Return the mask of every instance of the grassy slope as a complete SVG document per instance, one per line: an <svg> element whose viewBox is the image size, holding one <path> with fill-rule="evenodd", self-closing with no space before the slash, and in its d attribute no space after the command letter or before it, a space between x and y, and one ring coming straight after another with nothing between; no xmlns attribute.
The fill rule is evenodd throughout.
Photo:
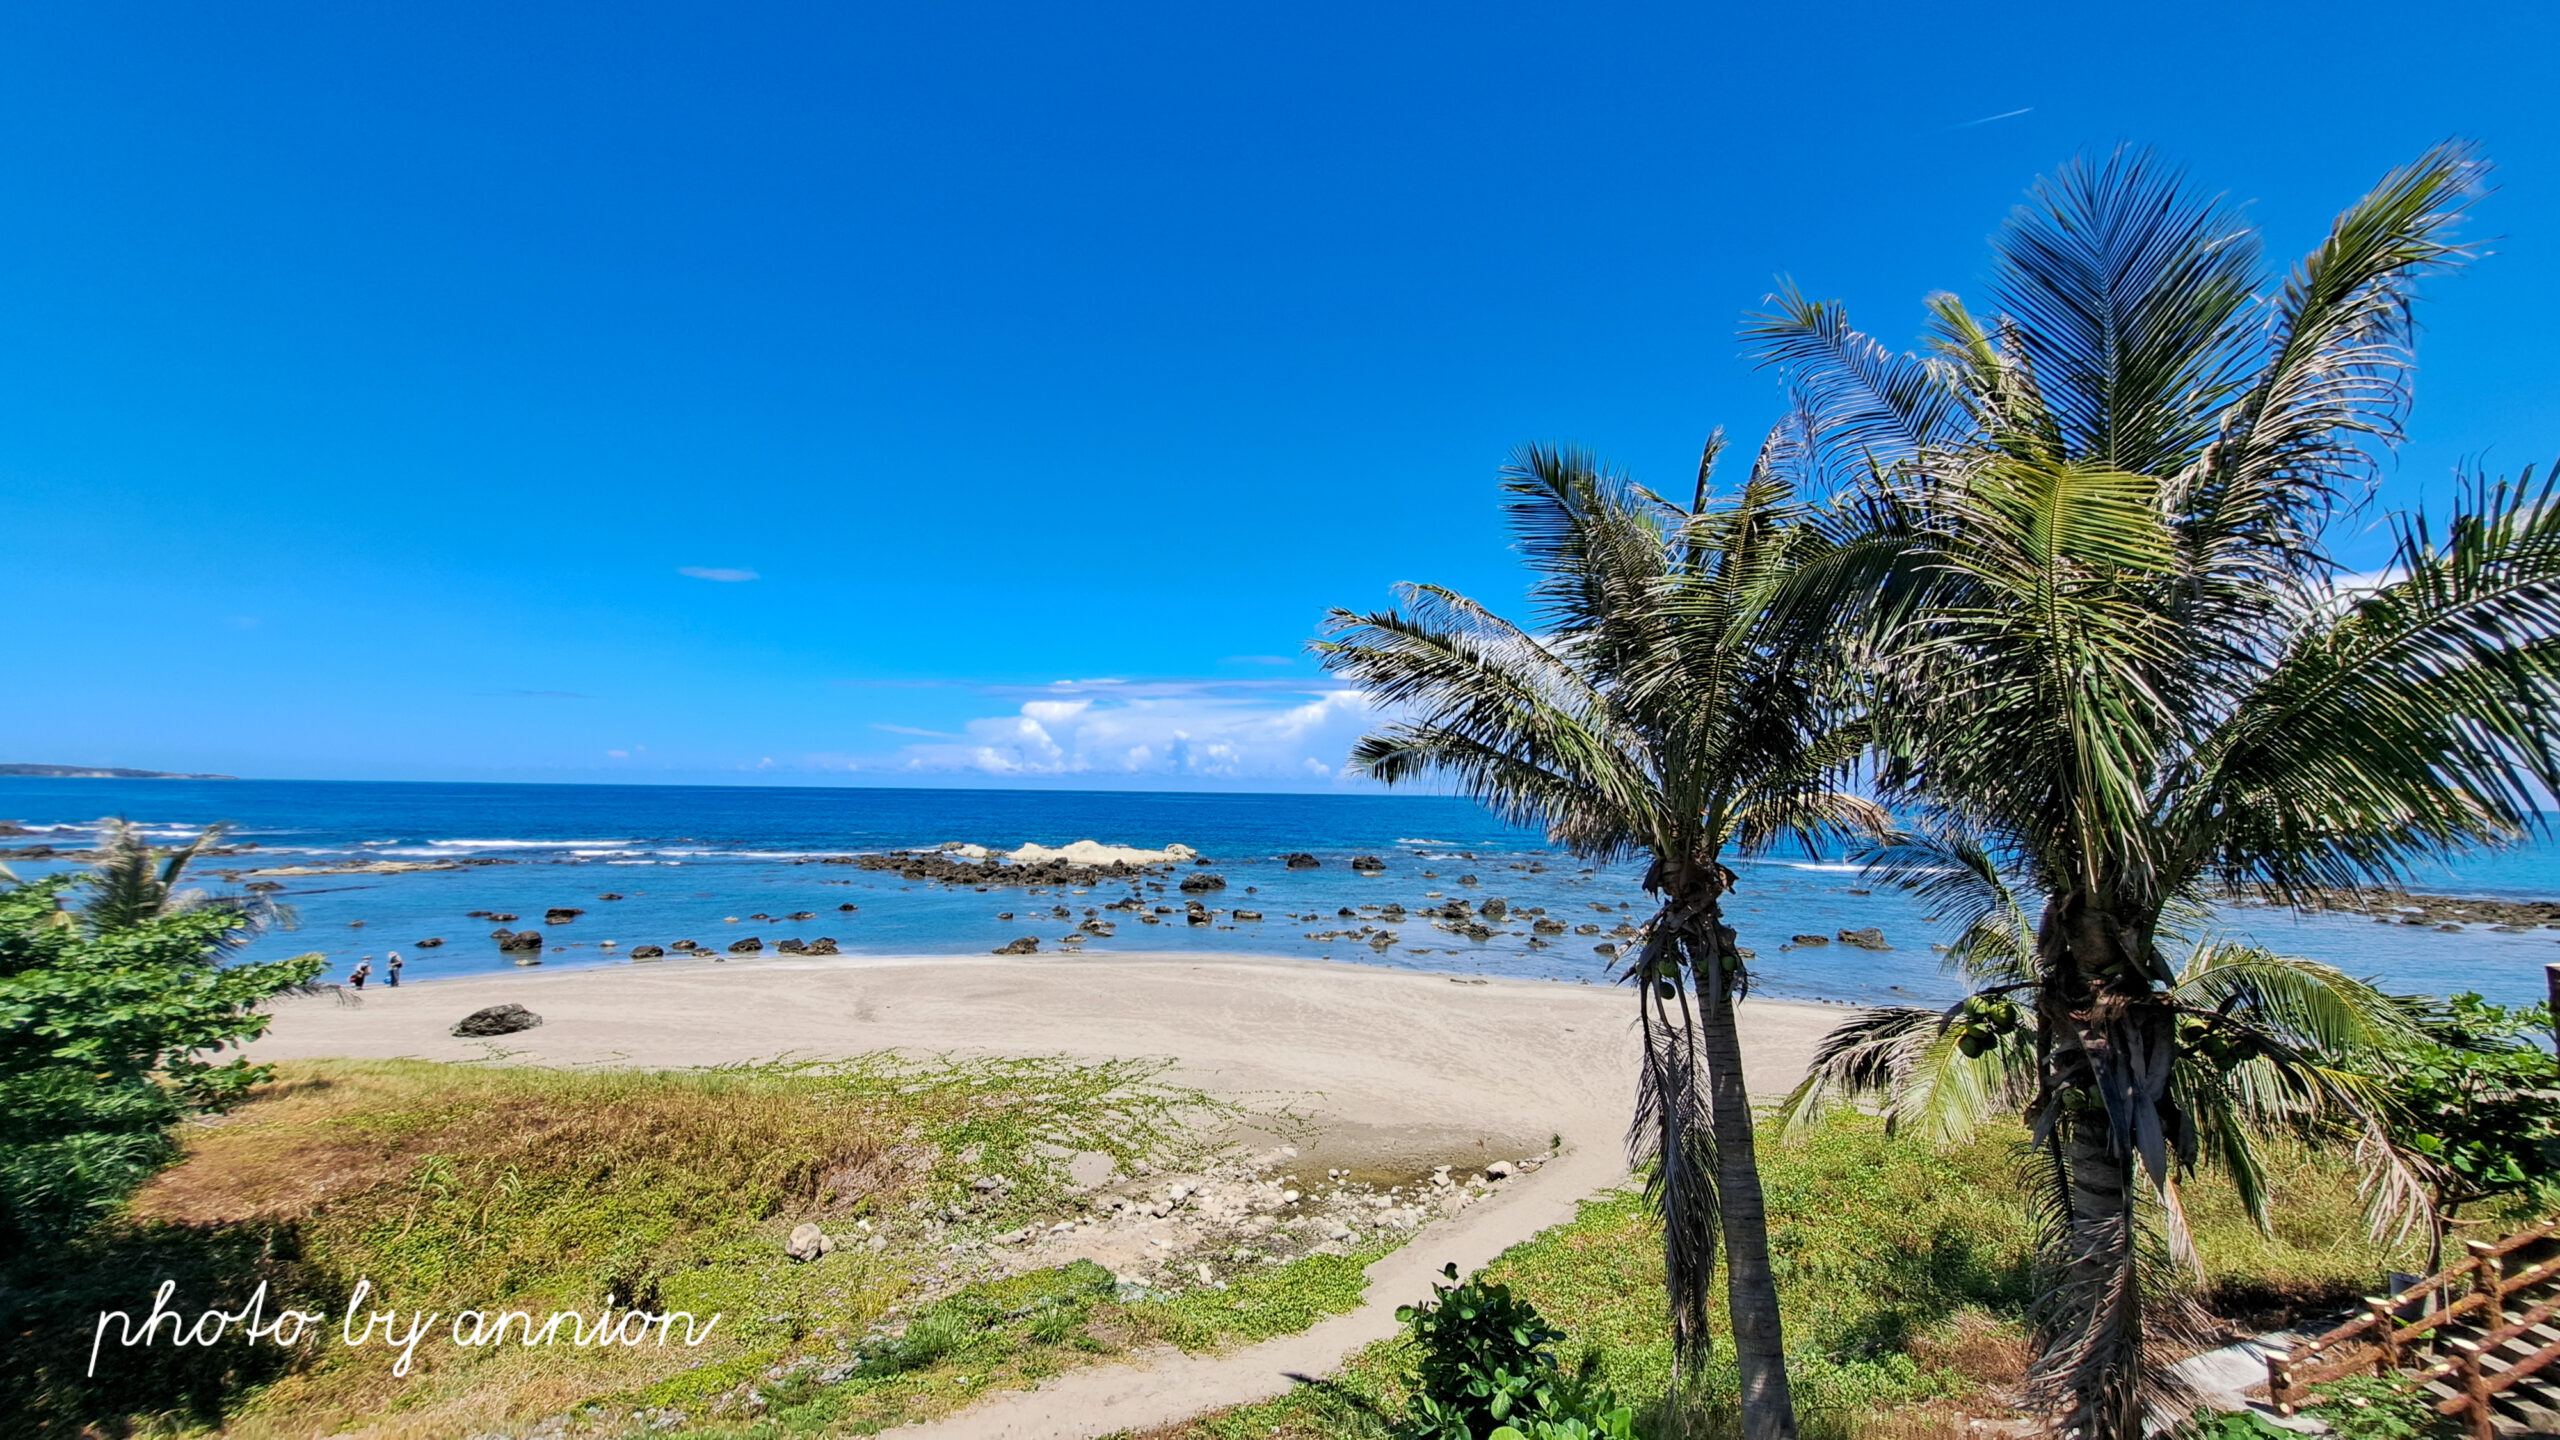
<svg viewBox="0 0 2560 1440"><path fill-rule="evenodd" d="M1876 1122L1846 1117L1796 1141L1766 1140L1761 1154L1799 1405L1832 1423L1808 1430L1933 1431L1928 1415L2021 1373L2031 1220L2019 1170L2006 1140L1941 1150L1885 1137ZM2300 1307L2341 1304L2372 1288L2390 1255L2365 1237L2355 1175L2339 1161L2279 1146L2272 1166L2279 1218L2272 1237L2258 1235L2225 1187L2206 1181L2188 1196L2217 1307L2257 1323L2281 1323ZM1515 1248L1490 1268L1569 1334L1568 1352L1595 1347L1606 1375L1632 1401L1665 1393L1671 1359L1660 1301L1659 1241L1640 1195L1621 1191L1584 1204L1577 1220ZM1384 1435L1386 1418L1400 1414L1414 1352L1401 1339L1371 1347L1328 1383L1161 1431L1150 1440L1230 1440ZM1731 1370L1718 1366L1693 1399L1712 1413L1732 1390ZM1878 1424L1874 1417L1899 1409L1922 1421Z"/></svg>
<svg viewBox="0 0 2560 1440"><path fill-rule="evenodd" d="M1155 1085L1151 1067L1017 1060L913 1065L876 1060L672 1073L348 1061L291 1065L249 1106L188 1136L187 1157L69 1255L20 1257L0 1304L23 1341L0 1368L0 1403L59 1434L84 1425L185 1433L217 1425L243 1440L325 1433L362 1423L368 1436L449 1436L558 1413L592 1400L729 1417L701 1433L866 1431L1134 1344L1168 1341L1193 1348L1284 1332L1358 1303L1362 1258L1314 1257L1217 1290L1117 1301L1108 1274L1091 1265L970 1284L972 1259L941 1244L1071 1206L1056 1156L1104 1150L1129 1167L1178 1158L1201 1097ZM594 1308L603 1300L726 1317L701 1349L474 1351L430 1340L407 1378L392 1377L383 1351L306 1346L295 1363L273 1347L111 1352L95 1382L83 1376L92 1315L146 1305L160 1278L177 1278L182 1308L237 1302L263 1278L283 1302L337 1308L360 1276L401 1309ZM859 1242L867 1222L885 1248L851 1245L810 1266L787 1260L779 1241L794 1222L812 1218ZM914 1342L870 1341L885 1320ZM969 1183L990 1174L1012 1182L990 1195Z"/></svg>

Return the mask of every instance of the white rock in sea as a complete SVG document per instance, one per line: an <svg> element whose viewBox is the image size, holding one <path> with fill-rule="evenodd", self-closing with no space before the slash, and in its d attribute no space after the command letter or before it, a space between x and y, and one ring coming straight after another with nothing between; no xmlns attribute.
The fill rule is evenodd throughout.
<svg viewBox="0 0 2560 1440"><path fill-rule="evenodd" d="M1198 858L1198 851L1186 845L1172 844L1160 850L1107 845L1086 838L1055 848L1032 843L1008 852L1008 858L1020 863L1056 859L1079 865L1104 865L1117 862L1135 865L1158 865L1188 863Z"/></svg>

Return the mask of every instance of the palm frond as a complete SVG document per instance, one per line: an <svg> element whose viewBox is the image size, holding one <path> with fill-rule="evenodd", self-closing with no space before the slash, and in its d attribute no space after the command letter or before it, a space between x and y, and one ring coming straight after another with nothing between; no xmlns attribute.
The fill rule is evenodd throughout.
<svg viewBox="0 0 2560 1440"><path fill-rule="evenodd" d="M2440 542L2422 517L2403 526L2394 565L2399 577L2362 593L2330 619L2300 632L2189 761L2169 826L2186 838L2191 863L2290 903L2314 890L2395 884L2415 860L2520 838L2540 822L2540 801L2560 778L2560 488L2528 474L2518 482L2469 482Z"/></svg>

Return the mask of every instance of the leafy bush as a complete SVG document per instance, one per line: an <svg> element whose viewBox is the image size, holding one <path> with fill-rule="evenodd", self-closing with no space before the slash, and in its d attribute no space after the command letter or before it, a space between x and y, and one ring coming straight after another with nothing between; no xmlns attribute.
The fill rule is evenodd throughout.
<svg viewBox="0 0 2560 1440"><path fill-rule="evenodd" d="M2552 1086L2552 1057L2538 1042L2551 1031L2547 1006L2504 1007L2487 1003L2474 992L2443 1000L2410 1002L2425 1038L2402 1049L2390 1074L2399 1142L2431 1163L2436 1203L2448 1218L2463 1204L2512 1196L2546 1199L2560 1178L2560 1090Z"/></svg>
<svg viewBox="0 0 2560 1440"><path fill-rule="evenodd" d="M1560 1367L1552 1347L1565 1337L1506 1286L1475 1277L1461 1283L1454 1263L1443 1270L1450 1284L1434 1286L1435 1300L1397 1310L1422 1352L1403 1433L1415 1440L1629 1440L1634 1416L1598 1378L1596 1357L1588 1355L1574 1372Z"/></svg>
<svg viewBox="0 0 2560 1440"><path fill-rule="evenodd" d="M2336 1440L2449 1440L2463 1431L2460 1423L2437 1412L2430 1397L2395 1378L2356 1376L2311 1387L2314 1400L2304 1407L2306 1413L2328 1424Z"/></svg>
<svg viewBox="0 0 2560 1440"><path fill-rule="evenodd" d="M60 903L75 877L60 876L0 891L0 1253L79 1230L175 1155L168 1131L187 1114L224 1109L269 1073L239 1057L218 1065L205 1056L261 1034L268 1020L256 1007L283 989L310 981L323 963L317 954L255 964L223 964L222 953L252 921L240 911L212 906L85 926Z"/></svg>

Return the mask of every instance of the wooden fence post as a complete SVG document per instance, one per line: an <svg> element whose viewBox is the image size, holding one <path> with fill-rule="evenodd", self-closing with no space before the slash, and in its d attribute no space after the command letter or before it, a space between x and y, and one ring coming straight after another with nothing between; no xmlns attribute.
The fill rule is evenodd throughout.
<svg viewBox="0 0 2560 1440"><path fill-rule="evenodd" d="M2401 1364L2401 1349L2397 1337L2398 1322L2392 1313L2391 1302L2386 1298L2366 1297L2364 1303L2375 1331L2375 1338L2380 1350L2374 1371L2378 1376L2389 1377Z"/></svg>
<svg viewBox="0 0 2560 1440"><path fill-rule="evenodd" d="M2466 1339L2456 1338L2449 1342L2455 1353L2454 1362L2461 1388L2467 1400L2467 1427L2469 1440L2495 1440L2490 1396L2478 1346Z"/></svg>
<svg viewBox="0 0 2560 1440"><path fill-rule="evenodd" d="M2289 1352L2269 1350L2264 1356L2267 1367L2270 1405L2280 1417L2295 1414L2292 1396L2291 1356Z"/></svg>
<svg viewBox="0 0 2560 1440"><path fill-rule="evenodd" d="M2494 1253L2495 1246L2483 1241L2465 1241L2465 1247L2476 1263L2474 1291L2485 1296L2488 1317L2483 1326L2484 1330L2495 1330L2506 1325L2507 1313L2504 1304L2504 1278L2501 1257Z"/></svg>

